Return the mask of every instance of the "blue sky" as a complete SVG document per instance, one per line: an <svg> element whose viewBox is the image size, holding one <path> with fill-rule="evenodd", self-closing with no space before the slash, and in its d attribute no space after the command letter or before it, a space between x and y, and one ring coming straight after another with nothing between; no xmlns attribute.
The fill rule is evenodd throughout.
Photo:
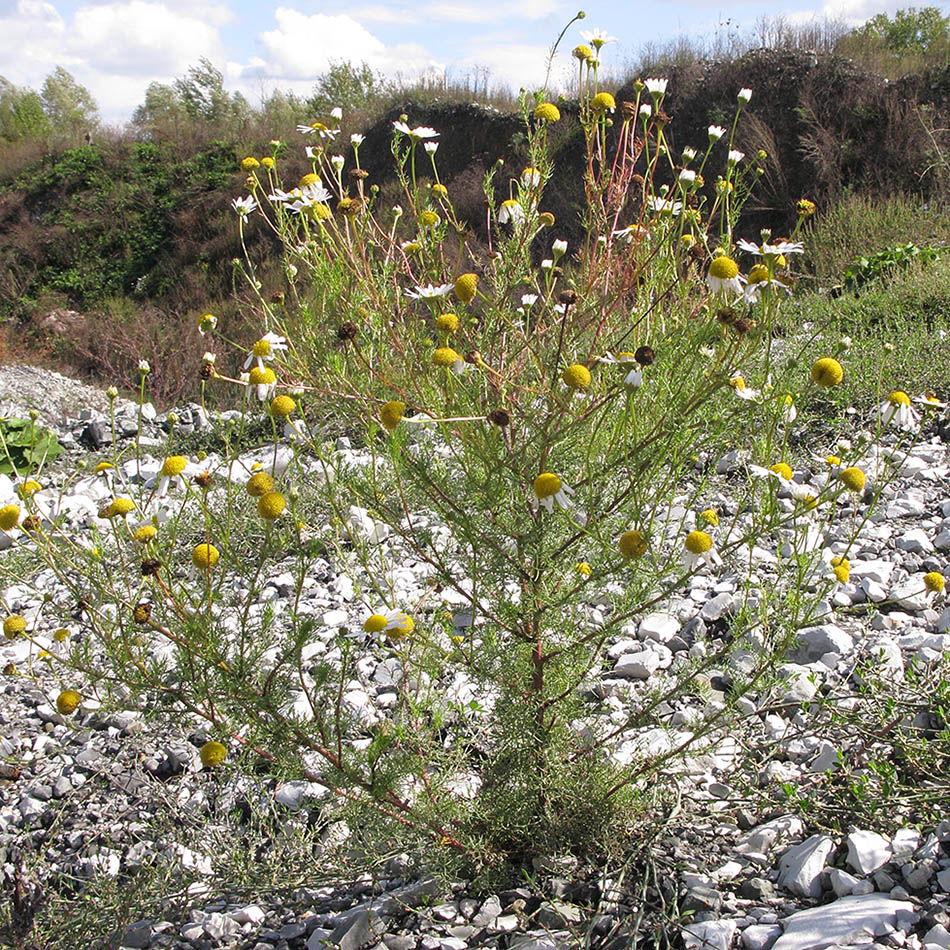
<svg viewBox="0 0 950 950"><path fill-rule="evenodd" d="M946 14L947 3L880 0L738 0L725 4L686 0L640 3L599 0L583 6L552 0L325 0L288 0L274 4L254 0L0 0L0 75L18 85L39 88L46 74L61 64L94 93L106 122L119 124L127 120L151 81L171 82L204 55L225 74L228 89L243 92L254 105L276 87L306 94L331 60L365 61L385 75L412 81L425 72L461 79L489 75L489 83L534 86L543 79L546 53L555 37L578 9L585 9L586 19L570 28L554 70L555 79L573 74L568 56L584 29L602 28L619 39L603 49L604 68L620 72L644 44L663 44L681 35L707 37L719 30L752 30L763 16L782 16L791 24L826 18L857 25L877 13L913 6L937 5Z"/></svg>

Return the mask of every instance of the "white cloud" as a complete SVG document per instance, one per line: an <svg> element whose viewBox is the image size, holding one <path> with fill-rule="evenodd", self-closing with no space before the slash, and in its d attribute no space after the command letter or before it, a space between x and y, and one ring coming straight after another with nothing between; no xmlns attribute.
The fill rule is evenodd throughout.
<svg viewBox="0 0 950 950"><path fill-rule="evenodd" d="M263 48L267 74L277 78L299 79L312 77L324 70L330 61L340 59L356 62L375 62L385 54L385 45L364 27L348 15L304 14L290 8L280 7L275 12L277 28L260 34L259 41Z"/></svg>
<svg viewBox="0 0 950 950"><path fill-rule="evenodd" d="M525 20L534 21L544 19L558 13L563 5L557 0L514 0L514 2L506 3L437 2L429 4L425 9L425 20L429 22L438 20L471 23L489 23L494 24L514 20Z"/></svg>
<svg viewBox="0 0 950 950"><path fill-rule="evenodd" d="M76 14L65 46L76 56L101 72L123 76L164 76L181 74L202 56L213 59L220 54L217 29L194 16L174 11L164 3L132 0L79 8Z"/></svg>
<svg viewBox="0 0 950 950"><path fill-rule="evenodd" d="M516 92L522 87L531 88L540 86L544 82L549 45L517 43L505 43L496 37L472 43L464 60L453 64L453 72L464 74L466 70L471 71L488 69L489 78L488 85L506 84Z"/></svg>
<svg viewBox="0 0 950 950"><path fill-rule="evenodd" d="M41 0L17 0L16 4L5 5L0 16L0 35L4 36L0 55L0 74L15 84L37 87L57 62L68 67L69 63L59 53L66 25L54 6Z"/></svg>
<svg viewBox="0 0 950 950"><path fill-rule="evenodd" d="M382 4L373 4L358 8L353 11L354 17L361 21L371 21L383 23L407 25L416 24L424 21L417 8L413 10L386 6Z"/></svg>

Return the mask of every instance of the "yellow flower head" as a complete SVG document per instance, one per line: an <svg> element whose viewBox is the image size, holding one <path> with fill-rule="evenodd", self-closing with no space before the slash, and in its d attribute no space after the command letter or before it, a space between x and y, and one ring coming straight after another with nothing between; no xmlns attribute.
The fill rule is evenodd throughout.
<svg viewBox="0 0 950 950"><path fill-rule="evenodd" d="M4 636L9 640L12 640L26 631L27 625L26 619L20 615L15 614L8 617L4 620L3 627Z"/></svg>
<svg viewBox="0 0 950 950"><path fill-rule="evenodd" d="M248 156L241 160L241 169L247 172L251 171L259 167L260 163L257 159L251 156Z"/></svg>
<svg viewBox="0 0 950 950"><path fill-rule="evenodd" d="M595 113L614 112L616 105L613 95L607 92L600 92L595 95L591 101L591 108Z"/></svg>
<svg viewBox="0 0 950 950"><path fill-rule="evenodd" d="M252 366L249 372L249 382L253 385L269 385L276 382L276 375L273 370L268 367Z"/></svg>
<svg viewBox="0 0 950 950"><path fill-rule="evenodd" d="M279 395L272 400L270 406L271 415L277 418L285 418L292 414L296 408L296 403L290 396L284 395Z"/></svg>
<svg viewBox="0 0 950 950"><path fill-rule="evenodd" d="M633 529L627 531L622 534L619 540L619 549L621 554L626 560L630 560L642 557L646 553L648 546L647 540L644 534L638 530Z"/></svg>
<svg viewBox="0 0 950 950"><path fill-rule="evenodd" d="M448 334L453 334L458 331L460 322L458 316L453 313L445 313L436 318L435 323L437 331Z"/></svg>
<svg viewBox="0 0 950 950"><path fill-rule="evenodd" d="M575 571L585 577L591 576L592 570L589 564L583 561L577 563L575 566Z"/></svg>
<svg viewBox="0 0 950 950"><path fill-rule="evenodd" d="M841 466L841 457L834 455L829 455L824 458L826 462L830 467Z"/></svg>
<svg viewBox="0 0 950 950"><path fill-rule="evenodd" d="M932 571L925 574L923 579L926 589L931 592L939 594L944 592L946 584L944 576L940 572Z"/></svg>
<svg viewBox="0 0 950 950"><path fill-rule="evenodd" d="M737 277L739 271L738 264L731 258L725 255L721 255L714 258L710 264L709 273L711 276L720 280L731 280Z"/></svg>
<svg viewBox="0 0 950 950"><path fill-rule="evenodd" d="M588 368L582 364L573 364L565 369L562 374L562 378L565 384L570 388L574 390L583 390L588 388L591 384L592 379L591 374Z"/></svg>
<svg viewBox="0 0 950 950"><path fill-rule="evenodd" d="M704 509L700 514L700 518L704 523L713 527L718 527L719 523L719 516L716 509Z"/></svg>
<svg viewBox="0 0 950 950"><path fill-rule="evenodd" d="M32 479L29 479L18 486L18 493L21 498L25 499L30 497L34 494L41 490L41 485L36 481Z"/></svg>
<svg viewBox="0 0 950 950"><path fill-rule="evenodd" d="M94 474L99 475L103 474L108 471L114 469L114 465L111 463L106 461L102 461L96 464L94 471Z"/></svg>
<svg viewBox="0 0 950 950"><path fill-rule="evenodd" d="M265 472L258 472L251 476L246 485L246 490L249 495L253 497L260 497L273 490L275 482L271 475Z"/></svg>
<svg viewBox="0 0 950 950"><path fill-rule="evenodd" d="M71 715L78 709L81 704L81 696L76 690L68 689L61 692L58 696L56 702L57 711L62 715L66 716Z"/></svg>
<svg viewBox="0 0 950 950"><path fill-rule="evenodd" d="M64 642L70 638L70 631L65 628L59 628L54 632L53 637L54 641L60 643Z"/></svg>
<svg viewBox="0 0 950 950"><path fill-rule="evenodd" d="M434 227L439 224L441 220L439 215L435 212L430 210L424 210L419 216L419 223L421 227L426 228Z"/></svg>
<svg viewBox="0 0 950 950"><path fill-rule="evenodd" d="M221 765L225 760L227 756L227 749L222 743L215 741L209 741L203 744L199 752L200 761L205 768L212 768Z"/></svg>
<svg viewBox="0 0 950 950"><path fill-rule="evenodd" d="M265 168L269 170L275 168L275 162L273 158L269 156L266 156L261 159L261 163Z"/></svg>
<svg viewBox="0 0 950 950"><path fill-rule="evenodd" d="M550 472L546 472L538 475L534 481L533 488L535 495L540 499L552 497L556 495L562 488L562 480L556 475Z"/></svg>
<svg viewBox="0 0 950 950"><path fill-rule="evenodd" d="M843 584L848 583L850 578L850 564L847 558L838 556L832 558L830 563L837 581Z"/></svg>
<svg viewBox="0 0 950 950"><path fill-rule="evenodd" d="M839 385L843 379L843 368L837 359L830 357L824 357L815 361L811 368L811 378L819 387L828 388Z"/></svg>
<svg viewBox="0 0 950 950"><path fill-rule="evenodd" d="M762 263L757 263L750 268L747 279L749 284L761 283L767 281L770 275L768 266Z"/></svg>
<svg viewBox="0 0 950 950"><path fill-rule="evenodd" d="M161 475L172 477L180 475L187 465L187 460L184 456L174 455L165 459L161 471Z"/></svg>
<svg viewBox="0 0 950 950"><path fill-rule="evenodd" d="M446 346L437 348L432 355L431 360L434 365L441 367L452 367L461 359L460 355L451 347Z"/></svg>
<svg viewBox="0 0 950 950"><path fill-rule="evenodd" d="M793 477L793 472L790 466L784 462L779 462L769 467L769 470L787 480L791 480Z"/></svg>
<svg viewBox="0 0 950 950"><path fill-rule="evenodd" d="M137 541L143 544L147 543L155 538L157 534L157 529L154 525L148 524L144 524L137 528L133 534L133 538Z"/></svg>
<svg viewBox="0 0 950 950"><path fill-rule="evenodd" d="M303 189L315 184L319 181L319 176L314 173L307 173L299 180L299 187Z"/></svg>
<svg viewBox="0 0 950 950"><path fill-rule="evenodd" d="M439 198L444 199L448 197L448 190L446 186L440 183L436 183L431 186L430 190L431 194Z"/></svg>
<svg viewBox="0 0 950 950"><path fill-rule="evenodd" d="M405 403L397 400L393 400L384 404L380 410L379 417L383 425L388 431L392 431L396 429L404 417L406 407Z"/></svg>
<svg viewBox="0 0 950 950"><path fill-rule="evenodd" d="M0 508L0 530L8 531L14 528L19 521L20 507L15 504L9 504Z"/></svg>
<svg viewBox="0 0 950 950"><path fill-rule="evenodd" d="M547 122L557 122L560 118L560 112L557 106L549 102L538 104L534 111L534 117L539 120Z"/></svg>
<svg viewBox="0 0 950 950"><path fill-rule="evenodd" d="M594 53L590 47L581 43L573 49L572 56L582 62L583 62L594 57Z"/></svg>
<svg viewBox="0 0 950 950"><path fill-rule="evenodd" d="M123 517L134 511L135 506L133 500L123 497L115 499L108 505L99 511L99 516L106 519L111 519L118 516Z"/></svg>
<svg viewBox="0 0 950 950"><path fill-rule="evenodd" d="M707 532L700 530L693 530L687 536L685 540L685 548L691 554L697 555L704 554L712 548L712 538Z"/></svg>
<svg viewBox="0 0 950 950"><path fill-rule="evenodd" d="M258 512L261 517L268 521L276 520L286 507L286 498L280 493L275 491L271 491L259 497L258 506Z"/></svg>
<svg viewBox="0 0 950 950"><path fill-rule="evenodd" d="M394 611L387 614L374 613L364 623L363 628L365 632L374 634L386 632L394 639L406 637L414 630L414 621L405 613Z"/></svg>
<svg viewBox="0 0 950 950"><path fill-rule="evenodd" d="M890 404L897 406L909 406L911 401L907 393L903 391L898 390L892 392L888 395L887 400Z"/></svg>
<svg viewBox="0 0 950 950"><path fill-rule="evenodd" d="M478 276L474 273L466 273L459 276L456 280L454 286L454 292L457 298L464 303L470 303L474 298L477 290L478 280Z"/></svg>
<svg viewBox="0 0 950 950"><path fill-rule="evenodd" d="M800 216L805 217L813 215L816 209L816 205L808 199L802 198L797 203L797 211Z"/></svg>
<svg viewBox="0 0 950 950"><path fill-rule="evenodd" d="M220 556L218 551L215 546L209 543L202 543L195 546L193 550L192 559L194 566L200 570L208 571L218 562Z"/></svg>
<svg viewBox="0 0 950 950"><path fill-rule="evenodd" d="M858 467L848 467L840 472L839 478L846 488L853 492L858 493L863 492L866 484L866 477L864 472Z"/></svg>

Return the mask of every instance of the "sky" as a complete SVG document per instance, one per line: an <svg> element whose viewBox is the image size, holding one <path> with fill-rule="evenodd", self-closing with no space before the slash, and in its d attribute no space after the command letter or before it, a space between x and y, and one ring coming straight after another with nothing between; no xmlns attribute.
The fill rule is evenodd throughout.
<svg viewBox="0 0 950 950"><path fill-rule="evenodd" d="M64 67L95 96L104 122L118 126L128 120L150 82L173 82L204 56L223 72L228 91L240 91L256 106L277 88L307 95L331 61L365 62L388 77L414 81L423 73L477 84L507 84L515 90L542 84L549 46L578 9L585 9L586 19L570 27L554 65L554 78L574 75L569 55L584 30L601 29L618 38L601 52L605 70L613 66L619 76L645 44L662 45L681 36L699 38L721 32L752 30L763 16L780 16L793 25L826 19L857 25L880 12L935 4L946 16L949 4L923 0L732 0L728 3L679 0L646 3L627 0L594 0L585 6L554 0L293 0L271 5L263 0L0 0L0 75L16 85L40 89L45 76L57 66Z"/></svg>

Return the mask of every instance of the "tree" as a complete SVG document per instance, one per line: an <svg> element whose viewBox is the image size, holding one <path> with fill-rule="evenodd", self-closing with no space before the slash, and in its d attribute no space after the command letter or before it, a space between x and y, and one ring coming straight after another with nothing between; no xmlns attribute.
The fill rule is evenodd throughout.
<svg viewBox="0 0 950 950"><path fill-rule="evenodd" d="M306 104L313 118L326 116L333 107L339 107L348 112L365 109L370 101L384 94L387 89L384 82L365 61L357 66L347 61L332 61L327 72L319 77L312 93Z"/></svg>
<svg viewBox="0 0 950 950"><path fill-rule="evenodd" d="M33 90L19 88L0 76L0 139L10 142L31 138L36 139L46 138L51 131L51 123L45 112L41 96Z"/></svg>
<svg viewBox="0 0 950 950"><path fill-rule="evenodd" d="M94 98L87 88L83 86L62 66L57 66L55 70L46 77L41 91L42 105L52 127L52 134L58 137L76 139L98 126L98 107Z"/></svg>

